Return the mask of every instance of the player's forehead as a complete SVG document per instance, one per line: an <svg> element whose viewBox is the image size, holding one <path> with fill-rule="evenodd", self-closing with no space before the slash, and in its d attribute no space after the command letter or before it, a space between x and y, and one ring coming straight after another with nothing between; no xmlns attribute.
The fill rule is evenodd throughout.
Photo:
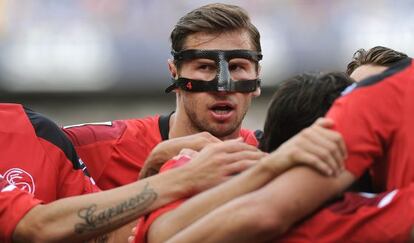
<svg viewBox="0 0 414 243"><path fill-rule="evenodd" d="M190 35L186 38L183 46L183 50L189 49L210 50L254 50L254 48L250 36L246 30L237 30L233 31L218 33L212 33L198 32Z"/></svg>
<svg viewBox="0 0 414 243"><path fill-rule="evenodd" d="M389 67L376 65L368 64L364 64L366 65L362 65L355 69L349 76L357 82L358 82L371 76L379 74L387 69Z"/></svg>

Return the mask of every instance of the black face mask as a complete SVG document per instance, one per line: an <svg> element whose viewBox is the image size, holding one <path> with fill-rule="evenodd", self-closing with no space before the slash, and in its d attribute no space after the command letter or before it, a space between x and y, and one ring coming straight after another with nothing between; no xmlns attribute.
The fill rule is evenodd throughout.
<svg viewBox="0 0 414 243"><path fill-rule="evenodd" d="M214 61L218 70L215 78L209 81L201 80L196 80L183 77L179 77L178 79L172 79L172 83L165 91L167 94L176 88L180 88L186 91L195 92L244 92L242 93L254 92L260 85L260 79L240 80L232 80L229 69L229 62L231 59L238 58L247 59L258 63L262 58L262 54L259 52L247 50L202 50L191 49L178 52L173 51L171 52L176 63L188 60L201 59L209 59Z"/></svg>

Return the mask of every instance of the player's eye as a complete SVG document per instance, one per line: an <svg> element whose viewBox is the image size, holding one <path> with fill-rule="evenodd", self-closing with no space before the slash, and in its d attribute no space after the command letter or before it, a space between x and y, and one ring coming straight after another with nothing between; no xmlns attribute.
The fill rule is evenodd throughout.
<svg viewBox="0 0 414 243"><path fill-rule="evenodd" d="M229 68L230 71L236 71L243 70L244 69L242 65L234 64L232 65L230 65Z"/></svg>
<svg viewBox="0 0 414 243"><path fill-rule="evenodd" d="M215 65L207 64L200 64L197 69L205 71L215 70Z"/></svg>

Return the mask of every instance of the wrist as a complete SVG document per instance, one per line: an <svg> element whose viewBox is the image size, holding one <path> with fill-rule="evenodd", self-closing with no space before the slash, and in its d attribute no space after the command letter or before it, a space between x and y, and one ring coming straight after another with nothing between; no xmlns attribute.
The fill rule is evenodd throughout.
<svg viewBox="0 0 414 243"><path fill-rule="evenodd" d="M263 170L265 170L270 173L274 176L276 176L280 174L290 168L290 164L288 159L284 156L276 151L264 157L260 160L260 165L262 166Z"/></svg>
<svg viewBox="0 0 414 243"><path fill-rule="evenodd" d="M172 170L175 174L174 178L178 179L174 183L177 188L176 189L182 197L189 197L197 193L198 192L199 184L197 181L197 178L194 178L194 174L191 167L189 166L183 166Z"/></svg>

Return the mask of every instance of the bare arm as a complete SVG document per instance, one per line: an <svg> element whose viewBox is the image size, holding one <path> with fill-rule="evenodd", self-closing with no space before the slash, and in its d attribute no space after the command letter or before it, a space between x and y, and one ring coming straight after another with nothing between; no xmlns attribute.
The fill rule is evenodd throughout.
<svg viewBox="0 0 414 243"><path fill-rule="evenodd" d="M13 238L14 242L70 242L83 241L111 231L163 205L179 198L187 196L199 187L205 187L203 180L195 181L189 177L195 172L190 168L181 168L176 170L140 181L118 188L97 193L63 199L44 205L37 206L28 212L18 224L14 231Z"/></svg>
<svg viewBox="0 0 414 243"><path fill-rule="evenodd" d="M238 196L256 189L264 184L273 178L273 173L269 170L266 169L264 165L258 165L250 169L244 173L210 191L210 190L200 194L174 210L164 214L155 220L148 233L148 242L163 242L204 215L228 201ZM248 184L244 182L249 181Z"/></svg>
<svg viewBox="0 0 414 243"><path fill-rule="evenodd" d="M258 165L229 181L213 189L203 193L193 198L178 208L165 214L160 217L151 225L148 237L149 242L163 242L198 219L216 208L233 199L241 195L248 193L261 187L296 164L307 164L317 169L327 175L340 171L342 167L342 160L346 153L342 143L336 144L335 132L324 129L323 130L321 126L306 130L283 145L275 152L261 160ZM313 141L312 138L322 136L328 137L323 141ZM330 163L323 162L319 157L324 157L325 153L329 155L325 160L330 160ZM329 122L323 126L333 125ZM336 153L338 149L340 152Z"/></svg>
<svg viewBox="0 0 414 243"><path fill-rule="evenodd" d="M349 172L345 171L336 177L325 177L310 169L303 167L299 167L291 170L280 176L259 190L248 194L229 202L196 222L173 237L169 242L265 242L281 235L287 231L291 225L308 215L322 205L326 200L340 192L350 185L354 181L354 177Z"/></svg>
<svg viewBox="0 0 414 243"><path fill-rule="evenodd" d="M16 227L13 237L15 242L70 242L83 241L111 231L137 218L148 213L161 206L181 198L193 195L229 179L229 174L238 173L251 164L245 161L237 164L232 159L218 160L208 160L203 163L190 163L180 168L114 189L97 193L70 198L62 199L46 205L37 206L27 213ZM231 151L243 153L247 150L256 151L257 149L238 140L223 142ZM256 156L261 156L262 152L258 152ZM205 156L210 156L210 154L201 154ZM126 232L129 236L130 229Z"/></svg>

